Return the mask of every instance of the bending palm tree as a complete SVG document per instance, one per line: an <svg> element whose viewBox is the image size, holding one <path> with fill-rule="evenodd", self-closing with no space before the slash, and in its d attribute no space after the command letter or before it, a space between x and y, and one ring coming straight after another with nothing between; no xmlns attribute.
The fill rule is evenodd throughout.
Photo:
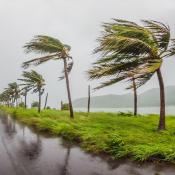
<svg viewBox="0 0 175 175"><path fill-rule="evenodd" d="M46 56L40 57L23 63L23 67L26 68L30 66L32 64L37 65L41 64L50 60L63 60L64 66L64 75L59 79L66 79L67 90L68 96L70 113L70 117L73 118L74 116L70 90L68 74L71 70L73 65L72 57L69 54L70 48L71 50L70 46L66 45L62 43L57 39L47 36L36 36L31 42L27 43L24 47L25 48L27 53L30 52L34 52L39 53L46 54Z"/></svg>
<svg viewBox="0 0 175 175"><path fill-rule="evenodd" d="M0 100L2 104L8 106L8 108L11 104L11 99L12 101L11 96L11 92L8 90L3 91L0 95Z"/></svg>
<svg viewBox="0 0 175 175"><path fill-rule="evenodd" d="M45 81L42 76L43 75L38 74L36 71L32 70L33 71L29 72L24 71L22 75L23 77L22 79L18 79L24 83L20 85L25 87L24 88L28 89L28 91L31 90L34 92L32 93L37 93L38 91L39 103L38 108L38 112L42 111L41 110L41 97L44 91L43 86L44 88L45 83L44 83Z"/></svg>
<svg viewBox="0 0 175 175"><path fill-rule="evenodd" d="M135 66L138 66L143 63L141 62L133 62L129 61L121 62L110 61L103 63L99 63L99 61L97 61L93 67L88 72L90 80L91 79L95 79L108 78L110 79L106 81L101 83L101 85L96 87L95 89L98 89L103 88L107 86L109 86L124 80L131 82L130 86L126 89L133 89L134 93L134 115L137 115L137 88L138 88L144 84L150 79L151 75L151 73L149 76L143 75L145 76L137 76L131 71L135 69Z"/></svg>
<svg viewBox="0 0 175 175"><path fill-rule="evenodd" d="M170 40L170 31L169 27L160 22L152 21L145 21L147 20L142 21L144 24L144 26L141 26L133 22L123 20L115 19L113 23L104 24L104 29L103 36L99 40L99 47L95 51L95 53L101 53L101 57L99 61L104 63L108 62L113 61L120 63L120 62L124 63L129 62L132 64L134 63L133 69L128 70L135 74L135 78L140 77L145 77L143 76L149 77L147 80L151 78L154 73L157 73L160 89L160 118L158 128L160 130L165 130L165 98L164 85L161 70L161 66L165 57L175 55L175 44L173 45L174 40Z"/></svg>
<svg viewBox="0 0 175 175"><path fill-rule="evenodd" d="M18 100L20 97L20 92L19 85L15 82L11 83L9 83L8 86L9 87L5 89L8 91L8 92L11 98L11 100L14 107L14 105L15 101L16 103L16 108L18 105Z"/></svg>

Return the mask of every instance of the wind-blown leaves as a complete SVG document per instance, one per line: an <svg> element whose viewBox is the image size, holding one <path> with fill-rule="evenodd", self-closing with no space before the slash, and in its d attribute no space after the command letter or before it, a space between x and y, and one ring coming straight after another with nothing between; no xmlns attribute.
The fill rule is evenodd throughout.
<svg viewBox="0 0 175 175"><path fill-rule="evenodd" d="M142 20L142 21L145 25L145 27L149 29L153 34L153 35L156 40L158 48L162 51L160 52L166 51L168 47L170 39L170 30L169 26L167 26L164 24L160 22L154 21Z"/></svg>
<svg viewBox="0 0 175 175"><path fill-rule="evenodd" d="M175 55L175 39L172 39L171 42L171 44L169 48L164 54L164 55L162 56L167 57Z"/></svg>
<svg viewBox="0 0 175 175"><path fill-rule="evenodd" d="M23 68L27 68L32 65L36 66L43 63L48 61L52 59L59 59L58 54L53 54L51 55L45 56L33 59L29 61L24 62L22 65Z"/></svg>
<svg viewBox="0 0 175 175"><path fill-rule="evenodd" d="M36 35L32 41L28 43L27 42L25 46L24 46L26 53L32 52L41 53L52 53L61 52L63 50L64 46L59 40L51 37L42 35L38 35L37 37Z"/></svg>
<svg viewBox="0 0 175 175"><path fill-rule="evenodd" d="M39 53L41 54L45 54L45 55L25 62L22 65L23 68L27 68L33 65L36 66L37 66L50 60L60 60L67 59L68 63L67 65L67 69L68 73L70 73L72 69L73 65L73 59L69 54L69 52L71 48L70 46L62 43L57 39L49 36L39 35L35 37L34 38L31 42L28 43L24 46L26 53L33 52ZM64 79L64 75L60 77L60 79ZM65 69L63 72L64 73ZM70 60L72 61L69 61Z"/></svg>
<svg viewBox="0 0 175 175"><path fill-rule="evenodd" d="M0 94L0 101L4 103L7 103L9 105L14 105L14 103L15 101L17 106L17 101L20 97L21 93L21 89L20 89L18 84L15 82L11 83L9 83L7 88L3 89L5 90Z"/></svg>
<svg viewBox="0 0 175 175"><path fill-rule="evenodd" d="M69 74L71 71L73 67L74 62L73 61L71 57L71 61L68 62L67 67L67 73ZM60 81L64 79L65 77L65 70L63 70L62 73L63 75L59 77L59 79Z"/></svg>
<svg viewBox="0 0 175 175"><path fill-rule="evenodd" d="M137 88L145 84L154 74L161 66L163 61L161 60L165 57L170 56L175 54L175 39L170 40L170 31L169 26L159 22L155 21L142 20L144 25L139 25L133 22L128 21L119 19L113 19L113 22L109 23L103 23L103 29L102 36L97 40L99 44L97 48L94 51L94 53L100 55L100 58L94 63L92 68L88 71L89 79L95 79L108 78L110 79L101 84L98 88L106 87L107 86L126 79L129 83L134 77L136 84ZM131 85L127 88L132 88L132 82Z"/></svg>
<svg viewBox="0 0 175 175"><path fill-rule="evenodd" d="M112 78L108 80L103 82L98 86L93 89L96 90L109 86L110 86L123 80L127 77L124 76L122 77Z"/></svg>
<svg viewBox="0 0 175 175"><path fill-rule="evenodd" d="M44 54L44 56L40 57L27 61L23 63L22 67L27 68L32 65L34 65L36 66L41 64L50 60L62 60L64 63L64 69L66 81L69 104L70 113L70 117L73 118L73 110L70 91L68 74L72 69L73 65L73 61L68 63L66 62L73 58L69 55L69 53L71 49L70 45L64 44L59 40L55 38L48 36L40 35L35 37L34 38L31 42L28 43L24 46L26 53L33 52L41 54ZM61 79L65 78L64 77L64 75L59 78ZM34 89L34 92L37 91L37 89Z"/></svg>
<svg viewBox="0 0 175 175"><path fill-rule="evenodd" d="M29 71L31 72L24 71L22 75L23 78L17 80L21 80L19 81L24 82L19 85L22 86L27 89L30 90L32 90L33 93L35 93L39 91L43 91L43 86L45 85L45 81L43 77L35 71L33 70Z"/></svg>

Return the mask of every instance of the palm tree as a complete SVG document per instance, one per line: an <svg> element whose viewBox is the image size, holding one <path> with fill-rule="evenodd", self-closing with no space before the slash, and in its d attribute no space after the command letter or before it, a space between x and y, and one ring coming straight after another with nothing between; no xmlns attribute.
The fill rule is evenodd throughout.
<svg viewBox="0 0 175 175"><path fill-rule="evenodd" d="M16 108L18 105L18 100L20 97L20 92L19 85L15 82L11 83L9 83L8 86L9 87L4 89L7 90L8 93L12 101L12 103L13 105L16 101Z"/></svg>
<svg viewBox="0 0 175 175"><path fill-rule="evenodd" d="M24 96L24 108L27 108L27 98L28 92L31 90L26 87L23 87L21 90L21 95Z"/></svg>
<svg viewBox="0 0 175 175"><path fill-rule="evenodd" d="M72 68L73 64L72 58L69 54L70 49L71 49L69 45L64 44L57 39L48 36L38 35L40 36L36 36L31 42L27 43L26 44L24 47L25 48L27 53L32 52L40 53L41 54L45 54L45 56L39 57L23 63L23 67L26 68L30 66L32 64L37 65L41 64L50 60L63 60L64 66L64 71L63 69L64 75L59 79L66 79L66 83L68 96L69 105L70 113L70 117L73 118L74 118L73 108L72 103L70 90L69 81L68 75Z"/></svg>
<svg viewBox="0 0 175 175"><path fill-rule="evenodd" d="M25 87L23 88L29 89L27 90L32 90L33 93L38 93L39 100L38 111L39 113L41 110L41 97L44 91L45 80L44 79L40 74L33 70L29 71L31 72L24 71L22 75L23 78L22 79L18 79L24 83L20 85Z"/></svg>
<svg viewBox="0 0 175 175"><path fill-rule="evenodd" d="M107 86L110 86L121 81L126 80L130 82L131 84L126 88L129 89L133 89L134 95L134 114L136 117L137 113L137 88L138 88L144 84L150 79L151 75L152 74L146 75L136 76L134 72L131 71L136 68L134 67L143 63L137 61L137 62L126 61L124 62L115 62L115 60L111 60L109 61L98 61L93 64L96 65L92 67L88 72L89 78L91 79L95 79L108 78L108 80L101 83L102 84L98 86L94 89L99 89L103 88Z"/></svg>
<svg viewBox="0 0 175 175"><path fill-rule="evenodd" d="M8 106L9 108L11 101L11 97L9 91L10 90L7 90L3 91L0 95L0 100L2 104Z"/></svg>
<svg viewBox="0 0 175 175"><path fill-rule="evenodd" d="M48 94L47 92L45 100L44 109L46 109L47 105L48 98Z"/></svg>
<svg viewBox="0 0 175 175"><path fill-rule="evenodd" d="M163 62L163 59L167 57L175 54L175 44L173 45L174 41L170 37L170 30L169 26L159 22L155 21L142 20L143 26L137 24L133 22L118 19L114 19L113 23L106 23L103 25L104 29L102 37L98 39L99 43L99 47L95 48L95 53L100 53L101 55L100 61L104 62L112 60L116 62L128 62L136 64L131 71L136 77L140 77L147 76L151 78L156 72L158 78L160 89L160 117L159 121L158 130L165 130L165 99L164 84L161 71L161 67Z"/></svg>

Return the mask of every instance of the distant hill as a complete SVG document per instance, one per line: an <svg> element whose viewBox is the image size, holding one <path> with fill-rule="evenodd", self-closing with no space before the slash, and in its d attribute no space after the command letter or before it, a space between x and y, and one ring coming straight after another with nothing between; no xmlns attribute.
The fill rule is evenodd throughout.
<svg viewBox="0 0 175 175"><path fill-rule="evenodd" d="M127 93L129 94L119 95L115 95L113 94L109 95L97 96L91 97L91 107L98 108L116 108L133 107L133 94L131 93ZM155 106L159 106L160 102L159 99L159 88L155 88L144 92L139 95L138 96L138 102L139 106L144 107ZM166 105L175 105L175 86L169 86L165 88L166 96ZM73 101L74 108L75 107L80 108L87 107L87 98L81 98Z"/></svg>

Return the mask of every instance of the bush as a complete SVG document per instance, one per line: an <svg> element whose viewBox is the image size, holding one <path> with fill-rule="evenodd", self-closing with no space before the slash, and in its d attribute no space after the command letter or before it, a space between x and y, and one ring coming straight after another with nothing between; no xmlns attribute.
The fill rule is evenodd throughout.
<svg viewBox="0 0 175 175"><path fill-rule="evenodd" d="M39 106L39 102L35 101L33 103L32 101L31 107L34 108Z"/></svg>
<svg viewBox="0 0 175 175"><path fill-rule="evenodd" d="M25 108L23 107L25 107L25 103L24 102L20 102L22 103L19 103L19 107Z"/></svg>
<svg viewBox="0 0 175 175"><path fill-rule="evenodd" d="M61 106L61 110L69 110L69 104L67 103L63 103Z"/></svg>

